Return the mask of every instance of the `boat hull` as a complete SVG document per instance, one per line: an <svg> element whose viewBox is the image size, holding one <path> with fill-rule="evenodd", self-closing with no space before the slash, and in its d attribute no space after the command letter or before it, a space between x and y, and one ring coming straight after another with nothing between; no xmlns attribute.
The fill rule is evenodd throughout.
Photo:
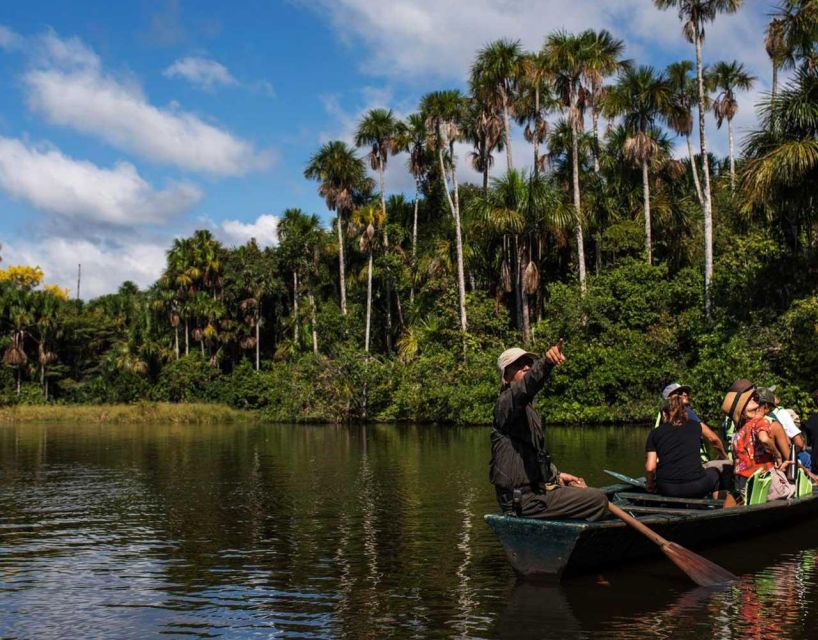
<svg viewBox="0 0 818 640"><path fill-rule="evenodd" d="M516 573L526 578L555 579L617 565L658 553L658 546L618 519L593 522L570 520L540 520L497 514L485 515L486 524L497 534ZM762 505L737 507L729 509L691 510L684 514L658 514L640 517L640 520L664 537L683 546L694 548L728 542L754 534L786 526L792 522L818 514L818 493L809 496L788 501L774 501ZM616 500L616 489L606 488L609 498Z"/></svg>

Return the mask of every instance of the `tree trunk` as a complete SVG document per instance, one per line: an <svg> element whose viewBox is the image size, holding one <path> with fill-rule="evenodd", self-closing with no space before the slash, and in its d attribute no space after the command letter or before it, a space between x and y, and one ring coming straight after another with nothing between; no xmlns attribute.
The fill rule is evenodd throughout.
<svg viewBox="0 0 818 640"><path fill-rule="evenodd" d="M571 127L572 147L572 165L573 195L575 208L576 222L575 230L577 243L579 277L582 296L586 291L586 273L583 238L583 232L581 218L581 210L579 176L578 141L576 117L572 115ZM572 95L571 100L572 113L576 111L576 96Z"/></svg>
<svg viewBox="0 0 818 640"><path fill-rule="evenodd" d="M643 198L644 204L645 243L647 264L652 264L652 249L651 226L650 194L649 175L649 168L647 159L643 157L642 164Z"/></svg>
<svg viewBox="0 0 818 640"><path fill-rule="evenodd" d="M522 310L523 303L522 298L522 271L519 239L516 234L514 237L514 269L515 315L517 329L521 331L524 337L523 319Z"/></svg>
<svg viewBox="0 0 818 640"><path fill-rule="evenodd" d="M510 121L507 96L505 91L503 91L503 103L504 125L507 162L507 171L513 169L511 138L510 137Z"/></svg>
<svg viewBox="0 0 818 640"><path fill-rule="evenodd" d="M594 236L595 252L595 273L597 276L600 274L602 266L602 235L598 230Z"/></svg>
<svg viewBox="0 0 818 640"><path fill-rule="evenodd" d="M593 146L593 165L595 174L600 173L599 152L599 145L598 124L599 114L595 105L592 111Z"/></svg>
<svg viewBox="0 0 818 640"><path fill-rule="evenodd" d="M47 401L48 397L47 394L47 390L45 382L45 366L41 363L40 370L40 375L41 387L43 390L44 399Z"/></svg>
<svg viewBox="0 0 818 640"><path fill-rule="evenodd" d="M703 207L703 197L701 184L699 179L698 170L696 162L691 139L689 134L686 134L686 139L689 157L693 179L699 204Z"/></svg>
<svg viewBox="0 0 818 640"><path fill-rule="evenodd" d="M293 340L297 347L299 336L299 326L298 293L298 284L297 271L293 270Z"/></svg>
<svg viewBox="0 0 818 640"><path fill-rule="evenodd" d="M441 178L444 183L444 189L455 224L458 281L459 309L460 313L461 331L465 335L467 328L467 321L465 301L465 284L464 275L463 252L459 211L459 199L452 149L452 177L454 184L454 201L449 190L447 179L447 175L443 158L443 152L442 148L438 150L438 156L441 174Z"/></svg>
<svg viewBox="0 0 818 640"><path fill-rule="evenodd" d="M414 283L416 272L417 237L418 223L419 198L420 182L417 177L415 180L416 187L414 205L413 227L412 240L412 284L410 290L410 303L413 303L414 299Z"/></svg>
<svg viewBox="0 0 818 640"><path fill-rule="evenodd" d="M314 355L318 356L318 340L317 336L316 313L316 307L314 297L312 292L310 291L308 295L309 303L310 301L311 313L312 337L313 351Z"/></svg>
<svg viewBox="0 0 818 640"><path fill-rule="evenodd" d="M732 118L728 118L728 130L729 152L729 162L731 186L731 193L735 194L735 181L736 175L735 166L734 143L734 139L732 122Z"/></svg>
<svg viewBox="0 0 818 640"><path fill-rule="evenodd" d="M175 349L175 356L178 361L180 355L179 338L179 334L178 321L177 324L174 328L175 332L175 339L174 343Z"/></svg>
<svg viewBox="0 0 818 640"><path fill-rule="evenodd" d="M185 318L185 356L189 355L189 323L187 318Z"/></svg>
<svg viewBox="0 0 818 640"><path fill-rule="evenodd" d="M539 134L540 112L540 102L539 83L535 83L535 128L533 140L534 154L534 176L539 177Z"/></svg>
<svg viewBox="0 0 818 640"><path fill-rule="evenodd" d="M17 370L17 374L16 395L19 397L21 393L21 367L22 366L18 365Z"/></svg>
<svg viewBox="0 0 818 640"><path fill-rule="evenodd" d="M522 324L522 340L524 346L528 346L531 340L531 334L529 310L528 297L524 289L523 276L525 268L525 252L522 243L518 250L518 277L521 307L520 309Z"/></svg>
<svg viewBox="0 0 818 640"><path fill-rule="evenodd" d="M386 340L387 352L391 355L393 350L392 341L391 287L391 279L388 271L385 275L385 280L386 330ZM389 244L387 226L387 216L385 196L385 174L382 161L379 165L379 169L381 192L381 204L383 220L383 230L384 252L388 254Z"/></svg>
<svg viewBox="0 0 818 640"><path fill-rule="evenodd" d="M773 61L772 68L772 76L771 97L771 101L774 102L776 98L777 89L778 71L778 65Z"/></svg>
<svg viewBox="0 0 818 640"><path fill-rule="evenodd" d="M339 246L338 252L339 254L339 270L340 292L340 297L341 313L345 316L347 312L346 305L345 276L344 245L343 233L342 228L341 212L340 209L337 213L337 231Z"/></svg>
<svg viewBox="0 0 818 640"><path fill-rule="evenodd" d="M255 350L255 365L256 371L260 371L260 335L261 313L261 309L259 304L258 315L255 324L255 335L256 339Z"/></svg>
<svg viewBox="0 0 818 640"><path fill-rule="evenodd" d="M467 331L467 324L465 290L464 260L459 201L459 189L457 181L454 160L453 149L451 150L452 160L452 178L454 189L454 201L457 261L458 281L461 328L465 340L465 335Z"/></svg>
<svg viewBox="0 0 818 640"><path fill-rule="evenodd" d="M695 29L696 64L697 68L700 147L703 177L703 205L704 227L705 257L705 315L709 320L711 315L711 284L713 273L712 211L710 178L705 127L705 110L704 105L705 97L702 60L702 50L701 35L698 22Z"/></svg>
<svg viewBox="0 0 818 640"><path fill-rule="evenodd" d="M373 261L373 254L370 248L368 263L367 288L366 326L365 327L365 352L369 354L370 348L370 337L371 317L372 295L372 283Z"/></svg>

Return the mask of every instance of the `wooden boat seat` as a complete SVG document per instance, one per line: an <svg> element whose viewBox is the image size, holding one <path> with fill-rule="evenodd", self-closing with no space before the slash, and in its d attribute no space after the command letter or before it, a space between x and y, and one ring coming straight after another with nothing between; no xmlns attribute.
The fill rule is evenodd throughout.
<svg viewBox="0 0 818 640"><path fill-rule="evenodd" d="M660 503L674 505L684 505L690 508L703 509L715 507L719 508L723 505L722 500L686 498L676 498L647 493L642 493L620 492L615 494L621 499L631 502L638 502L650 504L655 504Z"/></svg>
<svg viewBox="0 0 818 640"><path fill-rule="evenodd" d="M693 509L676 508L668 507L655 507L628 505L621 505L623 510L634 515L643 514L653 514L682 515L689 515L701 510Z"/></svg>

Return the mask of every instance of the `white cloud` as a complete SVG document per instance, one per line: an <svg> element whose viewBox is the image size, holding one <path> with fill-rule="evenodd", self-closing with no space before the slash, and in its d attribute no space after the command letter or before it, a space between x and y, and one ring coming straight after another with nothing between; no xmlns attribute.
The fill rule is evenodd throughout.
<svg viewBox="0 0 818 640"><path fill-rule="evenodd" d="M78 39L62 40L51 32L42 37L45 60L24 75L29 106L52 123L68 127L103 139L112 145L153 161L174 165L185 169L220 175L238 175L268 166L272 160L272 153L256 151L252 144L189 113L172 108L160 108L150 104L139 87L119 80L102 71L99 58Z"/></svg>
<svg viewBox="0 0 818 640"><path fill-rule="evenodd" d="M191 56L177 60L162 73L167 77L181 77L196 86L205 90L211 90L218 86L228 86L237 84L236 80L225 66L213 60L201 57Z"/></svg>
<svg viewBox="0 0 818 640"><path fill-rule="evenodd" d="M4 25L0 25L0 48L10 51L18 49L22 46L24 40L21 36Z"/></svg>
<svg viewBox="0 0 818 640"><path fill-rule="evenodd" d="M201 192L189 183L173 183L163 190L156 190L142 178L132 164L121 162L110 168L102 168L90 162L73 159L53 148L32 147L16 139L0 137L0 187L12 197L25 201L40 209L62 217L78 221L119 226L160 223L187 210L201 198Z"/></svg>
<svg viewBox="0 0 818 640"><path fill-rule="evenodd" d="M237 245L244 244L254 237L260 246L275 246L278 241L277 234L278 218L271 214L262 214L254 222L246 223L236 220L226 220L219 225L218 234L228 242Z"/></svg>
<svg viewBox="0 0 818 640"><path fill-rule="evenodd" d="M16 241L4 244L3 251L4 263L38 265L43 269L45 282L59 285L68 289L73 297L76 293L77 265L82 264L81 294L84 299L115 292L125 280L131 280L144 289L158 279L165 264L165 254L166 246L148 241L138 241L128 245L116 244L101 244L82 239L48 237L35 241Z"/></svg>

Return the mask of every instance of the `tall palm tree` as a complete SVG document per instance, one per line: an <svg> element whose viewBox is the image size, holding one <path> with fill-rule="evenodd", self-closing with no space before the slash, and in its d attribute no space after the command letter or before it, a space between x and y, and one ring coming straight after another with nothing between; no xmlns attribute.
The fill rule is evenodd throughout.
<svg viewBox="0 0 818 640"><path fill-rule="evenodd" d="M408 152L409 157L408 162L409 173L413 176L415 184L415 191L413 205L413 216L411 250L413 272L416 266L418 227L419 200L421 185L429 170L430 165L429 156L429 150L426 145L427 133L424 118L420 113L414 113L409 115L401 130L398 143L400 149ZM410 292L410 300L414 301L414 272Z"/></svg>
<svg viewBox="0 0 818 640"><path fill-rule="evenodd" d="M668 82L663 74L655 72L653 68L648 66L641 66L636 69L626 69L621 75L619 81L610 91L606 101L607 106L612 115L621 115L629 137L625 142L624 151L631 160L641 164L642 174L646 261L652 265L652 245L649 166L656 156L658 148L654 137L656 122L668 112L671 101L671 94Z"/></svg>
<svg viewBox="0 0 818 640"><path fill-rule="evenodd" d="M465 99L458 90L446 90L429 93L422 98L420 108L425 120L429 146L437 152L439 170L443 187L455 225L455 235L457 259L457 277L461 331L465 337L468 327L466 310L464 264L460 209L459 190L456 174L456 158L453 145L463 136L461 127L466 107Z"/></svg>
<svg viewBox="0 0 818 640"><path fill-rule="evenodd" d="M403 124L399 119L395 118L391 110L381 109L372 109L360 119L355 136L355 144L359 147L370 145L371 149L369 156L371 168L379 173L381 210L384 223L382 224L384 249L388 251L389 243L386 221L387 217L385 186L385 171L389 156L399 152ZM391 280L387 274L386 283L386 326L387 348L388 353L392 354Z"/></svg>
<svg viewBox="0 0 818 640"><path fill-rule="evenodd" d="M319 181L319 194L324 198L329 211L336 211L336 221L338 241L340 301L342 315L346 315L346 297L343 220L354 207L356 199L361 193L371 190L371 181L366 175L366 171L363 161L357 157L354 150L341 141L332 141L325 144L313 155L304 171L305 178Z"/></svg>
<svg viewBox="0 0 818 640"><path fill-rule="evenodd" d="M599 138L598 123L607 90L604 84L604 79L628 68L631 64L629 60L621 59L625 47L622 40L615 39L606 29L598 32L587 31L582 34L588 54L584 74L587 84L587 100L591 111L594 146L593 152L594 172L599 174Z"/></svg>
<svg viewBox="0 0 818 640"><path fill-rule="evenodd" d="M502 112L495 105L494 98L481 88L475 88L469 101L464 123L464 135L474 144L474 149L470 154L471 163L474 170L480 172L483 178L483 192L487 193L488 187L489 173L494 163L493 151L503 149L504 129Z"/></svg>
<svg viewBox="0 0 818 640"><path fill-rule="evenodd" d="M546 118L547 114L557 108L558 104L551 90L550 83L551 77L548 61L542 53L526 53L521 60L521 68L518 97L514 110L518 124L524 125L524 136L533 146L534 158L533 171L536 176L545 169L544 162L548 158L546 154L540 154L540 145L545 143L548 133L548 122Z"/></svg>
<svg viewBox="0 0 818 640"><path fill-rule="evenodd" d="M314 297L313 293L316 265L322 237L319 220L316 215L308 215L299 209L288 209L283 212L278 224L278 235L279 243L278 252L284 263L283 267L291 271L293 292L293 340L297 347L300 321L298 311L298 299L301 286L306 286L308 298L310 302L313 352L317 355L318 349Z"/></svg>
<svg viewBox="0 0 818 640"><path fill-rule="evenodd" d="M793 52L787 41L787 23L785 8L781 7L778 12L785 15L773 15L767 27L765 34L765 49L770 59L772 67L771 92L771 97L774 101L777 92L779 71L795 66Z"/></svg>
<svg viewBox="0 0 818 640"><path fill-rule="evenodd" d="M470 82L471 90L474 95L484 92L490 96L492 101L500 107L503 117L504 133L508 171L513 167L510 127L514 97L517 88L522 50L519 40L500 39L490 43L478 51L476 58L472 66Z"/></svg>
<svg viewBox="0 0 818 640"><path fill-rule="evenodd" d="M676 133L685 137L691 171L699 205L703 206L703 195L691 137L693 126L692 106L696 99L696 81L689 75L693 69L693 62L686 60L672 63L666 68L665 74L670 85L671 99L670 111L667 115L668 126Z"/></svg>
<svg viewBox="0 0 818 640"><path fill-rule="evenodd" d="M579 178L579 162L578 133L582 126L583 113L586 106L586 92L583 81L591 56L588 45L591 38L589 31L576 36L563 31L559 31L548 36L543 49L543 54L548 60L551 67L555 91L567 113L567 119L571 132L571 147L573 198L576 220L575 232L577 245L579 278L582 294L586 292L586 271L583 232L583 222Z"/></svg>
<svg viewBox="0 0 818 640"><path fill-rule="evenodd" d="M355 210L352 215L351 222L359 236L359 244L361 251L366 253L368 257L367 278L367 295L365 341L365 352L369 354L370 348L372 301L373 256L376 243L375 238L377 227L384 225L385 219L383 214L375 204L369 204Z"/></svg>
<svg viewBox="0 0 818 640"><path fill-rule="evenodd" d="M705 128L705 89L702 56L702 46L705 36L705 24L713 21L721 13L734 13L742 4L744 0L654 0L654 4L660 9L676 8L683 23L683 35L695 46L697 80L700 147L700 156L702 160L703 188L703 205L705 256L705 314L709 319L711 307L711 285L713 270L712 209L710 176Z"/></svg>
<svg viewBox="0 0 818 640"><path fill-rule="evenodd" d="M746 71L743 64L735 61L729 63L720 61L708 69L707 78L711 90L719 92L713 104L713 109L719 129L726 118L728 126L729 158L731 185L731 190L735 192L735 164L734 139L732 121L738 110L738 103L735 94L737 90L747 91L751 88L756 78Z"/></svg>

